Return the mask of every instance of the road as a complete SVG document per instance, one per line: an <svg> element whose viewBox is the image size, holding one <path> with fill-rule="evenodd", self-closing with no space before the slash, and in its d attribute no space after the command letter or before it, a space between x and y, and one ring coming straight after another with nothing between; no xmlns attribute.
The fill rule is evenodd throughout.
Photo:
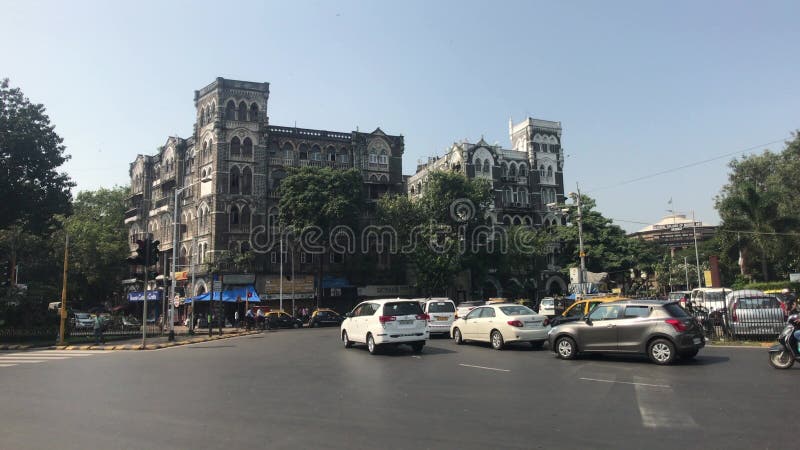
<svg viewBox="0 0 800 450"><path fill-rule="evenodd" d="M432 339L419 357L403 348L372 357L363 347L344 349L337 338L337 328L289 330L147 352L116 351L84 356L11 352L0 353L0 449L85 448L122 449L247 448L336 449L385 448L410 449L583 448L764 448L793 447L797 436L793 424L800 370L776 371L768 365L765 349L739 348L703 349L695 362L660 368L640 358L591 357L573 361L556 360L548 350L533 350L522 346L499 352L482 345L457 346L447 339ZM42 360L36 363L2 363L15 358Z"/></svg>

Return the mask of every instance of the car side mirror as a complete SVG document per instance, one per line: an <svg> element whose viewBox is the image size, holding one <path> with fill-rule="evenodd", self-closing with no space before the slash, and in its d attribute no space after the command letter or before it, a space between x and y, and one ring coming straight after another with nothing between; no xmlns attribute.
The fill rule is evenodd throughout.
<svg viewBox="0 0 800 450"><path fill-rule="evenodd" d="M590 326L594 324L593 323L590 317L587 315L585 318L585 323Z"/></svg>
<svg viewBox="0 0 800 450"><path fill-rule="evenodd" d="M343 315L347 318L351 318L353 317L353 313L352 312L348 312Z"/></svg>

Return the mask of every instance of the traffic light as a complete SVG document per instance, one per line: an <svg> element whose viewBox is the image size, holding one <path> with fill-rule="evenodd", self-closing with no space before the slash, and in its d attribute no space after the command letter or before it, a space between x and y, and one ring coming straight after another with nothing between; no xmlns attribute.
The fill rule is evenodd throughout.
<svg viewBox="0 0 800 450"><path fill-rule="evenodd" d="M127 263L131 265L144 265L147 248L144 240L137 240L136 242L137 246L138 246L136 250L137 256L129 257L126 260Z"/></svg>
<svg viewBox="0 0 800 450"><path fill-rule="evenodd" d="M156 265L159 260L159 247L160 241L156 240L150 242L149 255L150 258L148 262L148 266Z"/></svg>

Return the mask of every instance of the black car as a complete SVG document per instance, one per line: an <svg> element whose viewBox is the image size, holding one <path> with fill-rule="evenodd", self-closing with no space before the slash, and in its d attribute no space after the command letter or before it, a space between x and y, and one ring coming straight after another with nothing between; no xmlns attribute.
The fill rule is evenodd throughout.
<svg viewBox="0 0 800 450"><path fill-rule="evenodd" d="M333 310L326 309L322 310L316 310L309 321L309 327L332 326L340 326L344 318Z"/></svg>
<svg viewBox="0 0 800 450"><path fill-rule="evenodd" d="M281 311L272 311L267 314L266 319L270 328L300 328L303 326L303 322L301 320Z"/></svg>

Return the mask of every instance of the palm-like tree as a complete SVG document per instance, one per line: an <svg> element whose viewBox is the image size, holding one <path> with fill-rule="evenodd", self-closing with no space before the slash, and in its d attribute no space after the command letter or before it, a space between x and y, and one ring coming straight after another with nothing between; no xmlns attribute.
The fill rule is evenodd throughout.
<svg viewBox="0 0 800 450"><path fill-rule="evenodd" d="M720 199L717 205L723 223L722 228L726 230L742 232L741 248L743 255L752 252L760 254L762 273L765 281L769 280L769 267L770 255L777 253L782 240L780 234L797 228L800 221L795 217L780 213L779 206L781 202L776 192L757 188L750 183Z"/></svg>

